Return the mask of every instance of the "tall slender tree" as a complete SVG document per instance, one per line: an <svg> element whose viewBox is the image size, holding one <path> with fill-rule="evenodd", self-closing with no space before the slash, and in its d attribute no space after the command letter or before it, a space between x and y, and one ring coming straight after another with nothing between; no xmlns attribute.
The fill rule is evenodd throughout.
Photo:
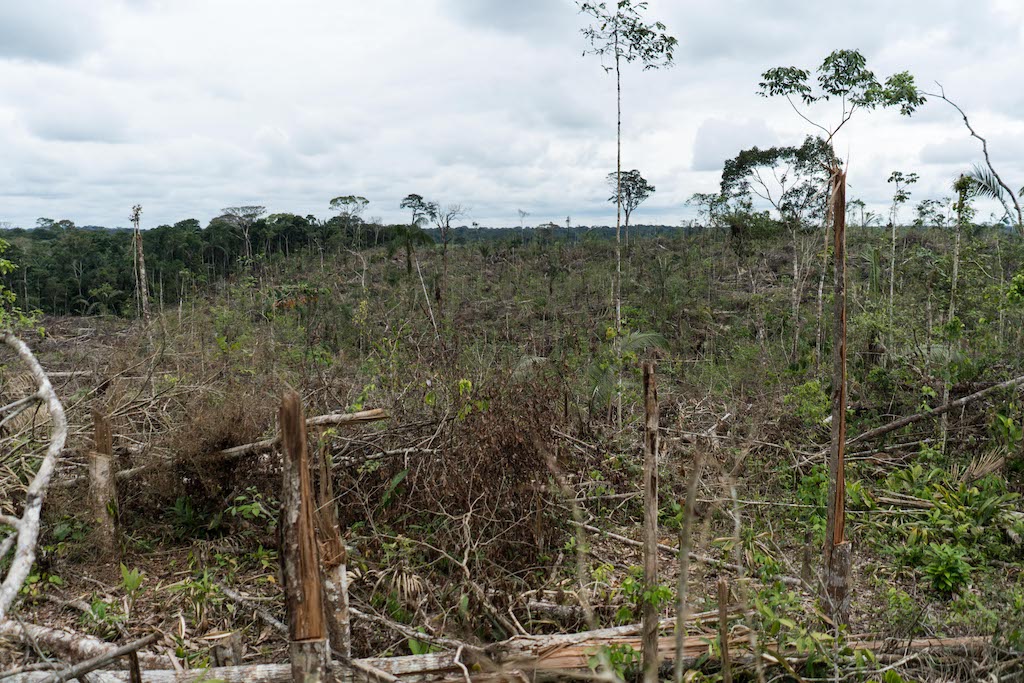
<svg viewBox="0 0 1024 683"><path fill-rule="evenodd" d="M589 46L584 51L584 55L592 54L599 57L606 72L614 73L616 81L616 196L617 216L616 226L615 327L617 333L621 333L621 274L622 178L622 63L641 62L645 71L671 65L677 40L665 32L666 26L660 22L645 22L643 14L647 9L647 3L630 0L617 0L608 7L609 3L576 0L580 12L593 18L595 23L581 30Z"/></svg>
<svg viewBox="0 0 1024 683"><path fill-rule="evenodd" d="M142 316L147 323L150 318L148 283L146 271L142 236L140 226L142 209L141 205L133 205L131 213L131 220L133 227L134 259L135 263L136 290Z"/></svg>
<svg viewBox="0 0 1024 683"><path fill-rule="evenodd" d="M640 61L645 71L672 65L673 54L678 40L665 32L666 26L660 22L645 22L643 14L647 9L647 2L630 0L615 0L609 9L609 3L577 0L580 12L593 18L595 23L581 30L589 46L582 53L598 56L606 73L614 73L616 85L616 185L615 193L617 211L616 226L616 266L613 287L616 340L622 335L621 296L621 269L622 187L622 64ZM622 427L621 380L617 392L616 424Z"/></svg>
<svg viewBox="0 0 1024 683"><path fill-rule="evenodd" d="M890 273L888 311L888 327L891 333L893 329L893 312L896 275L897 232L899 208L911 198L909 187L917 182L919 176L915 173L904 173L900 171L893 171L887 182L895 184L895 189L890 214L891 242L890 247Z"/></svg>

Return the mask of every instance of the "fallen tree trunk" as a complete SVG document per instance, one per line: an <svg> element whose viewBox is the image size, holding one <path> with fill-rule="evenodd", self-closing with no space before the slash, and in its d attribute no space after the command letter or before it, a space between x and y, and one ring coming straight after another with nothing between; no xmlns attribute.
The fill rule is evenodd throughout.
<svg viewBox="0 0 1024 683"><path fill-rule="evenodd" d="M94 637L70 631L27 623L8 620L0 623L0 636L4 636L32 641L44 649L65 660L79 661L109 655L118 649L117 646ZM141 664L149 668L167 667L171 662L166 656L140 652L138 656Z"/></svg>
<svg viewBox="0 0 1024 683"><path fill-rule="evenodd" d="M521 679L524 674L539 679L552 680L563 674L570 676L589 673L592 656L598 647L619 645L640 648L640 624L626 626L578 633L541 636L520 636L489 646L486 650L495 656L495 670L474 672L473 681ZM198 669L188 671L160 670L142 672L142 683L198 683L215 680L231 683L290 683L292 665L284 663ZM382 671L403 681L465 681L463 669L452 652L412 656L359 659L351 663L362 668ZM878 655L890 654L903 655L927 651L976 657L991 644L990 636L931 638L911 640L877 640L848 641L845 645L855 650L869 650ZM713 655L711 646L716 634L710 632L685 638L682 654L685 669L720 664L719 658ZM739 636L729 640L730 657L735 668L752 666L756 654L749 652L749 638ZM88 676L93 683L129 683L128 671L95 671ZM5 683L42 683L54 672L27 672L3 679ZM356 674L344 664L336 662L331 665L337 681L364 681L367 674L360 672ZM759 654L767 663L775 662L781 655L788 666L799 665L807 657L794 653L770 653L766 651ZM674 635L659 637L659 653L667 661L674 661L677 655ZM673 626L674 618L661 619L660 626L666 630ZM693 617L711 617L709 613Z"/></svg>
<svg viewBox="0 0 1024 683"><path fill-rule="evenodd" d="M1024 375L996 384L933 409L901 418L882 426L870 430L848 440L848 444L875 438L886 434L929 417L939 416L961 407L995 392L1004 389L1014 388L1024 382Z"/></svg>

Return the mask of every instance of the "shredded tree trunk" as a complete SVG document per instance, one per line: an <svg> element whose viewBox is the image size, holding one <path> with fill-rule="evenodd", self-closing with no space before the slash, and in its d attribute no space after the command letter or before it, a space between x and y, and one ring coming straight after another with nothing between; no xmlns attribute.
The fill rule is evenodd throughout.
<svg viewBox="0 0 1024 683"><path fill-rule="evenodd" d="M838 625L848 621L849 600L850 544L845 538L845 456L846 434L847 378L846 349L846 253L845 220L846 214L845 173L837 167L833 172L833 189L830 210L833 226L834 276L833 384L832 395L831 450L829 460L828 512L824 556L826 575L826 597L830 604L833 621Z"/></svg>

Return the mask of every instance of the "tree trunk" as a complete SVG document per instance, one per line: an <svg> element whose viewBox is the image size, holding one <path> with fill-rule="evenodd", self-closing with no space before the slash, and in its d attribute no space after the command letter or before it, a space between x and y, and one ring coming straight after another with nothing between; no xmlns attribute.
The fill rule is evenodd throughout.
<svg viewBox="0 0 1024 683"><path fill-rule="evenodd" d="M319 455L319 483L316 507L317 534L321 551L322 563L321 569L326 603L326 618L332 649L347 659L351 658L351 635L347 575L347 552L340 531L333 485L333 477L326 452L321 447Z"/></svg>
<svg viewBox="0 0 1024 683"><path fill-rule="evenodd" d="M137 294L140 300L142 314L144 321L148 322L150 318L150 313L148 284L144 256L143 242L140 228L137 221L135 225L134 235L136 262Z"/></svg>
<svg viewBox="0 0 1024 683"><path fill-rule="evenodd" d="M960 254L962 229L964 224L964 212L966 208L966 189L960 192L955 238L952 259L951 287L947 321L947 329L949 335L953 334L953 325L956 313L956 300L958 285ZM947 354L942 401L943 406L948 403L952 384L951 371L953 342L950 335L947 347ZM942 415L941 422L941 450L945 452L948 439L948 412Z"/></svg>
<svg viewBox="0 0 1024 683"><path fill-rule="evenodd" d="M614 285L615 309L616 357L621 364L621 229L622 216L621 185L621 79L618 26L615 27L614 34L615 65L617 97L617 150L616 173L616 206L617 210L616 227L616 269ZM616 389L616 425L620 430L622 426L622 371L620 366Z"/></svg>
<svg viewBox="0 0 1024 683"><path fill-rule="evenodd" d="M833 172L833 187L831 207L831 218L833 223L834 275L833 385L832 396L831 451L829 461L828 511L824 556L827 576L826 590L833 620L837 626L846 623L848 616L848 593L850 562L849 545L845 538L845 464L847 381L846 354L846 306L845 173L836 167Z"/></svg>
<svg viewBox="0 0 1024 683"><path fill-rule="evenodd" d="M306 438L306 427L299 395L293 391L287 391L283 397L279 415L283 447L283 481L281 499L281 559L283 584L290 639L289 650L293 682L318 683L325 680L328 650L320 573L320 561L316 540L313 513L314 506Z"/></svg>
<svg viewBox="0 0 1024 683"><path fill-rule="evenodd" d="M890 335L893 334L893 321L894 297L896 274L897 229L895 219L895 210L893 214L891 237L890 270L889 296L888 307L888 326L890 331Z"/></svg>
<svg viewBox="0 0 1024 683"><path fill-rule="evenodd" d="M660 442L659 425L659 410L654 361L646 361L643 366L643 380L646 418L645 433L644 488L644 573L645 593L652 594L658 583L658 553L657 542L658 498L658 454ZM643 623L642 632L644 683L658 683L658 606L650 599L643 601Z"/></svg>
<svg viewBox="0 0 1024 683"><path fill-rule="evenodd" d="M113 459L112 430L109 420L102 412L94 411L93 416L95 427L94 448L89 455L90 489L90 498L93 508L93 517L95 525L93 531L94 541L103 556L109 560L117 561L119 557L119 546L116 525L116 514L118 503Z"/></svg>

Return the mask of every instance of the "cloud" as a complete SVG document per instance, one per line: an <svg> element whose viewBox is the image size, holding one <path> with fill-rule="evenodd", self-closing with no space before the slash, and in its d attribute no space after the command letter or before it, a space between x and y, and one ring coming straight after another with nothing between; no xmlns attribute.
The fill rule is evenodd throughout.
<svg viewBox="0 0 1024 683"><path fill-rule="evenodd" d="M756 146L764 148L776 145L779 138L764 121L750 120L736 120L708 119L701 124L696 133L696 138L693 149L692 170L699 171L720 171L725 161L736 156L739 151Z"/></svg>
<svg viewBox="0 0 1024 683"><path fill-rule="evenodd" d="M94 0L0 0L0 219L31 226L37 216L68 217L81 224L123 225L130 205L141 202L152 225L193 217L205 222L226 205L265 204L270 211L326 214L329 198L353 192L371 199L367 214L401 221L400 199L410 192L467 205L481 224L517 225L516 208L528 209L536 220L615 222L604 178L615 166L615 80L593 56L583 56L585 18L571 0L382 0L362 4L325 0L218 0ZM659 190L640 210L644 222L675 223L691 215L683 202L692 193L716 190L722 161L753 145L796 144L814 130L783 101L756 96L760 73L783 63L812 69L836 46L860 48L879 77L908 68L925 84L939 79L989 140L999 171L1014 187L1024 182L1024 97L1018 86L1024 7L1013 0L909 0L903 3L871 0L834 8L796 0L696 3L650 0L649 19L661 19L679 40L674 68L645 72L636 62L623 68L623 164L640 170ZM892 191L884 181L894 168L921 174L913 201L947 190L951 176L982 157L952 107L931 101L909 120L887 112L858 112L836 142L840 153L851 158L850 186L877 211L885 209ZM832 117L832 102L813 109L811 117Z"/></svg>
<svg viewBox="0 0 1024 683"><path fill-rule="evenodd" d="M79 58L98 45L100 38L98 34L98 19L92 7L93 3L71 3L58 0L39 0L21 1L0 2L0 58L35 61L64 63Z"/></svg>

